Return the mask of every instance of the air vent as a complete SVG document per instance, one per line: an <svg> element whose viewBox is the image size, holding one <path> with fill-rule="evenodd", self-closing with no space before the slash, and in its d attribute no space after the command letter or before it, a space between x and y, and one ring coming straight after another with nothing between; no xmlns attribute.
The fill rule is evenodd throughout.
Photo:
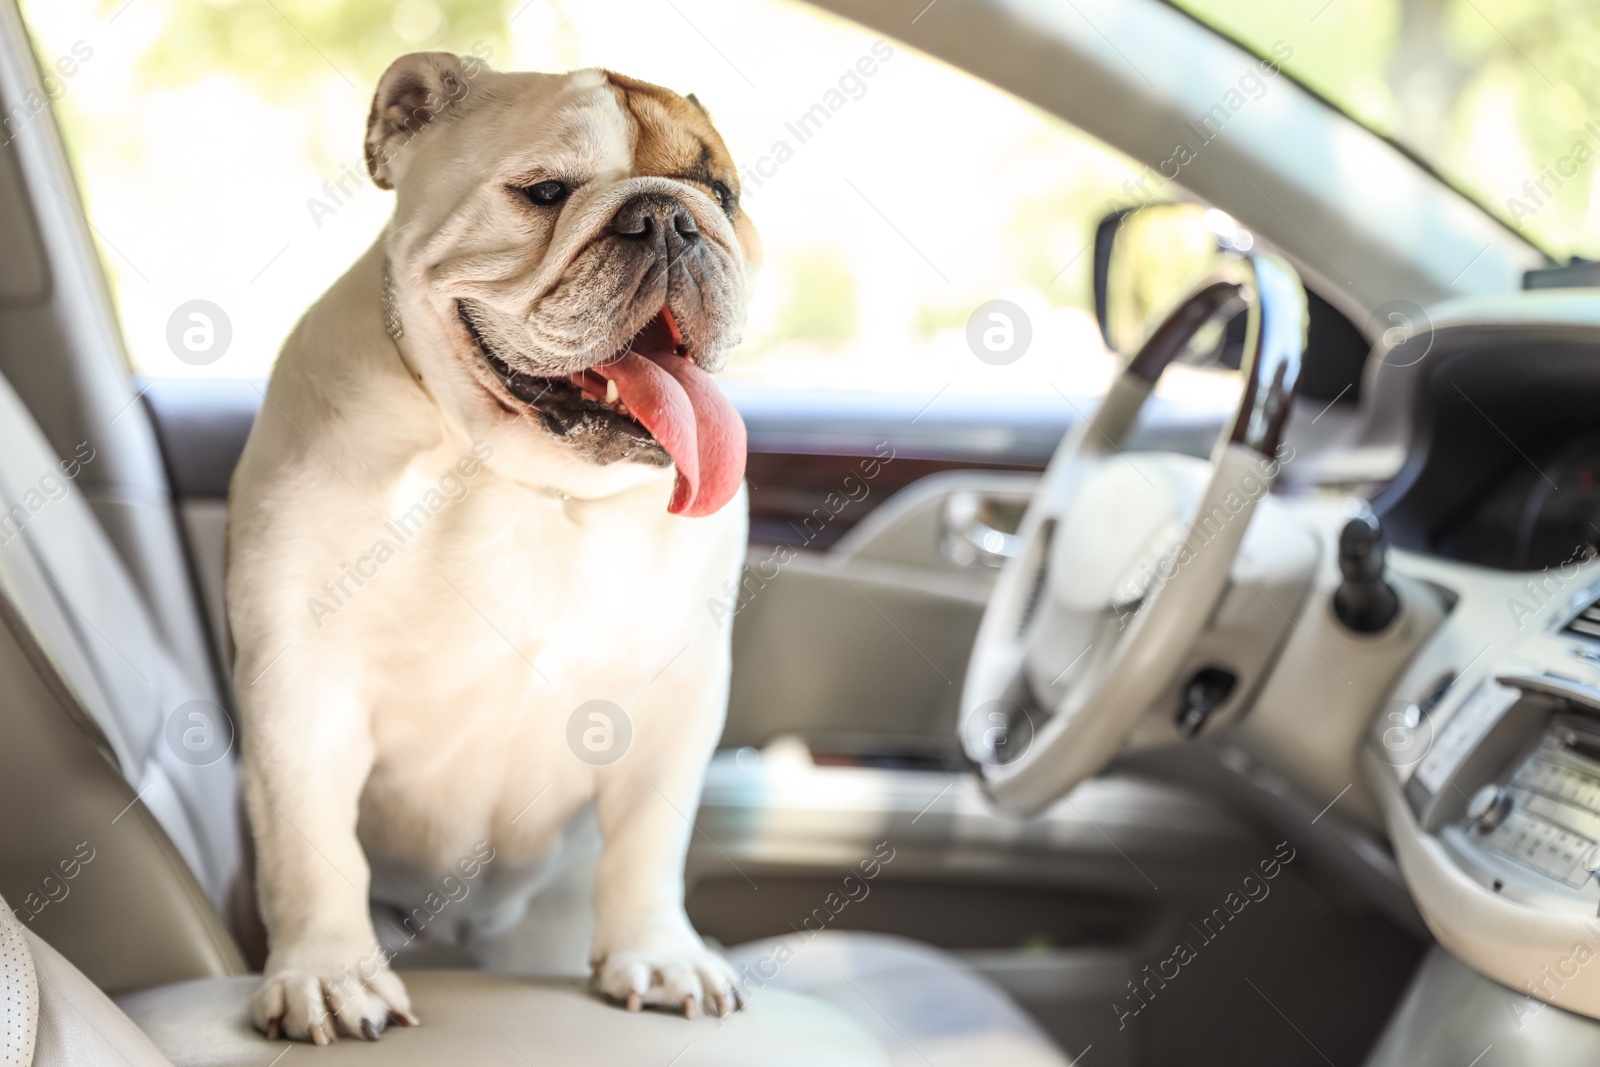
<svg viewBox="0 0 1600 1067"><path fill-rule="evenodd" d="M1581 612L1564 627L1565 632L1592 639L1600 640L1600 601L1593 602Z"/></svg>

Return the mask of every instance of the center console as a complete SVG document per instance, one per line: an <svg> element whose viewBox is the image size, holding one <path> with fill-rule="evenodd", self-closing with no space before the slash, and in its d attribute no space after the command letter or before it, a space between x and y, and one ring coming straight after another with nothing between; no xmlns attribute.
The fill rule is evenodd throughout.
<svg viewBox="0 0 1600 1067"><path fill-rule="evenodd" d="M1600 905L1600 761L1600 689L1593 709L1580 701L1585 697L1578 683L1547 675L1504 672L1480 685L1457 712L1405 785L1406 800L1423 827L1438 834L1463 871L1490 891L1531 904L1596 914Z"/></svg>
<svg viewBox="0 0 1600 1067"><path fill-rule="evenodd" d="M1510 1015L1521 1006L1551 1004L1600 1019L1600 666L1600 580L1569 600L1556 604L1501 642L1491 642L1473 663L1420 685L1415 673L1401 685L1419 692L1414 698L1397 698L1375 722L1362 759L1384 806L1391 842L1414 899L1440 942L1462 961L1505 986Z"/></svg>

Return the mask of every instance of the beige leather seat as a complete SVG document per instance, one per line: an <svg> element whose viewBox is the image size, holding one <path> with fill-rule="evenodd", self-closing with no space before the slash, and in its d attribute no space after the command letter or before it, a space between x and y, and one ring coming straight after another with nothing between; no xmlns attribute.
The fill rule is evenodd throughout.
<svg viewBox="0 0 1600 1067"><path fill-rule="evenodd" d="M1002 1064L1006 1067L1059 1067L1067 1062L1051 1041L1018 1006L977 973L956 964L948 954L921 943L889 935L824 931L813 934L752 943L729 950L728 957L744 973L761 977L775 968L760 961L786 960L760 991L764 996L777 992L804 995L853 1016L888 1052L894 1067L963 1067L970 1064ZM779 956L779 945L789 951Z"/></svg>
<svg viewBox="0 0 1600 1067"><path fill-rule="evenodd" d="M734 1067L758 1062L779 1067L879 1067L890 1062L877 1041L843 1013L820 1001L774 990L755 997L745 1011L724 1024L708 1018L692 1022L659 1013L627 1014L596 1000L571 984L527 982L474 972L415 972L405 976L423 1027L391 1031L378 1043L344 1040L328 1048L301 1051L332 1067L346 1063L421 1064L466 1063L487 1067L533 1064L673 1064L677 1067ZM120 1009L58 953L19 924L8 909L0 918L0 985L5 1021L0 1030L0 1067L124 1064L137 1067L269 1067L285 1055L286 1043L267 1041L250 1027L245 1009L256 980L253 975L179 983L123 998Z"/></svg>
<svg viewBox="0 0 1600 1067"><path fill-rule="evenodd" d="M511 979L477 972L415 971L405 976L424 1027L391 1031L377 1044L348 1040L310 1052L321 1063L470 1063L487 1067L520 1063L607 1064L667 1063L679 1067L720 1067L758 1063L780 1067L883 1065L1057 1067L1066 1062L1020 1011L974 974L963 971L934 950L895 938L824 933L798 950L784 976L755 991L744 1011L726 1022L653 1013L629 1014L595 1000L576 983ZM252 975L176 983L111 1001L55 950L22 927L7 908L0 921L0 1067L122 1063L137 1067L271 1067L286 1053L284 1042L267 1042L248 1022L247 1003L257 979ZM771 945L758 943L733 953L751 962L771 954ZM851 1017L862 1006L871 1008L868 1018Z"/></svg>
<svg viewBox="0 0 1600 1067"><path fill-rule="evenodd" d="M108 539L8 383L0 377L0 809L7 819L0 843L0 975L0 1067L114 1063L226 1067L276 1064L289 1045L268 1041L249 1026L246 1004L255 984L221 915L238 862L234 764L225 744L196 753L183 738L191 721L175 713L193 701L222 702L203 666L177 662ZM834 934L802 950L786 976L757 989L747 1010L725 1022L621 1011L588 995L578 982L540 981L469 971L409 971L405 976L423 1027L392 1030L376 1043L344 1040L331 1048L299 1051L321 1062L523 1064L933 1064L1063 1065L1066 1061L997 988L928 947ZM866 997L841 997L846 985Z"/></svg>
<svg viewBox="0 0 1600 1067"><path fill-rule="evenodd" d="M192 700L217 708L222 701L207 670L175 660L119 556L71 479L77 469L55 456L8 382L0 378L0 808L6 823L0 838L0 891L33 932L56 947L102 989L115 992L194 977L242 973L245 964L219 914L238 857L234 765L220 742L215 759L175 746L166 735L171 714Z"/></svg>

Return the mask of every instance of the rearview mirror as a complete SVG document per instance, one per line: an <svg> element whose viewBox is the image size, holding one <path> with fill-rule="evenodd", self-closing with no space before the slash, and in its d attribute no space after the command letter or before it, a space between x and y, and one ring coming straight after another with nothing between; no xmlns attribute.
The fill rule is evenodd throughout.
<svg viewBox="0 0 1600 1067"><path fill-rule="evenodd" d="M1244 256L1256 244L1252 234L1224 212L1194 204L1160 203L1110 213L1099 222L1094 244L1094 288L1096 316L1108 348L1126 357L1138 351L1153 329L1225 258ZM1192 340L1189 352L1199 356L1215 354L1225 345L1226 323L1218 323Z"/></svg>

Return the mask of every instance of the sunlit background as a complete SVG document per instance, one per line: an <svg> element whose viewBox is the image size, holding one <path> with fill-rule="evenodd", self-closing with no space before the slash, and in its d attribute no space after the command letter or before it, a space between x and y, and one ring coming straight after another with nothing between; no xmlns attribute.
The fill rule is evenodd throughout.
<svg viewBox="0 0 1600 1067"><path fill-rule="evenodd" d="M728 376L777 387L866 389L915 395L1098 393L1114 369L1090 319L1089 247L1095 222L1139 168L1090 137L964 74L897 44L871 77L843 87L847 102L804 144L785 125L822 100L875 44L876 35L807 6L769 0L30 0L23 4L42 65L57 72L63 94L56 104L136 368L147 373L264 377L296 317L380 234L392 197L367 181L360 148L373 84L394 56L423 48L487 54L495 68L557 70L601 65L700 96L747 174L744 202L768 250L749 329ZM1561 0L1339 0L1335 1L1186 0L1184 4L1263 51L1294 27L1293 74L1417 151L1497 212L1540 163L1568 151L1589 113L1579 86L1595 84L1596 67L1560 18ZM1562 253L1600 246L1595 165L1522 223L1531 238ZM998 297L1016 302L1031 316L1034 342L1022 360L1000 367L974 360L964 334L975 307ZM179 361L166 345L168 315L191 299L213 300L231 317L234 340L222 360L200 369ZM1193 374L1163 381L1167 395L1201 401L1219 386ZM747 172L782 141L793 151L758 187ZM1473 21L1471 9L1491 10L1519 34L1512 41ZM1415 27L1433 19L1439 39L1423 47ZM1538 63L1560 68L1557 88L1543 84Z"/></svg>
<svg viewBox="0 0 1600 1067"><path fill-rule="evenodd" d="M897 46L821 130L803 144L784 126L822 99L873 45L876 36L807 7L768 0L654 0L650 2L405 0L201 2L197 0L34 0L25 6L43 63L91 46L58 105L137 368L156 374L264 375L296 317L375 239L393 197L367 181L360 147L373 84L394 56L417 49L489 52L496 68L554 70L603 65L699 96L745 168L785 140L795 151L759 188L747 179L743 204L763 234L767 255L747 336L729 376L789 385L923 392L1047 392L1094 393L1111 368L1087 314L1089 242L1094 220L1133 166L1051 117L936 62ZM980 363L966 347L963 327L975 306L993 298L1011 299L1029 311L1035 334L1029 355L1004 368ZM178 360L166 346L166 321L173 307L196 298L214 301L231 317L235 339L223 360L198 370Z"/></svg>
<svg viewBox="0 0 1600 1067"><path fill-rule="evenodd" d="M1590 0L1177 0L1177 4L1256 51L1269 51L1274 41L1290 42L1295 54L1284 69L1362 122L1402 144L1537 245L1562 259L1572 255L1600 258L1600 28L1600 6ZM1564 159L1567 176L1556 173Z"/></svg>

